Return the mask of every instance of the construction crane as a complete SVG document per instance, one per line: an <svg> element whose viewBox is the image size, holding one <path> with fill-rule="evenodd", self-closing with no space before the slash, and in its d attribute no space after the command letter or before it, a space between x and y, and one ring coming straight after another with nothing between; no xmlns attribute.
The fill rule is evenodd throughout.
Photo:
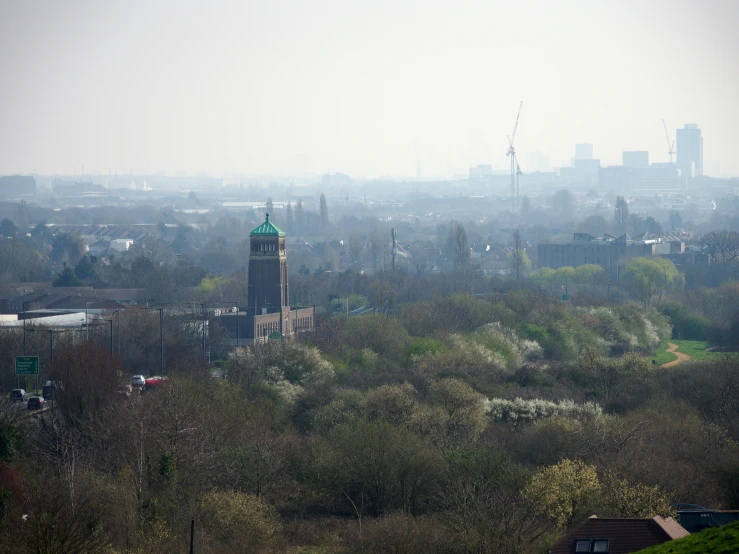
<svg viewBox="0 0 739 554"><path fill-rule="evenodd" d="M521 100L513 130L510 136L507 137L509 142L509 148L507 154L511 162L511 182L512 204L512 208L515 213L518 209L518 175L520 175L520 168L518 165L514 144L515 137L519 120L521 110L523 102Z"/></svg>
<svg viewBox="0 0 739 554"><path fill-rule="evenodd" d="M675 153L674 149L675 145L674 139L671 143L669 136L666 124L664 119L662 119L664 130L668 148L669 160L671 165L673 162L673 154Z"/></svg>

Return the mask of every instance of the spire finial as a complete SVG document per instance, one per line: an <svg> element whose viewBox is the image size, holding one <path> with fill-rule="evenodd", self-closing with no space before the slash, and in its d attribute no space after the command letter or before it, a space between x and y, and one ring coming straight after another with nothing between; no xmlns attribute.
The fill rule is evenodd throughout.
<svg viewBox="0 0 739 554"><path fill-rule="evenodd" d="M269 213L266 213L266 220L268 223L269 219Z"/></svg>

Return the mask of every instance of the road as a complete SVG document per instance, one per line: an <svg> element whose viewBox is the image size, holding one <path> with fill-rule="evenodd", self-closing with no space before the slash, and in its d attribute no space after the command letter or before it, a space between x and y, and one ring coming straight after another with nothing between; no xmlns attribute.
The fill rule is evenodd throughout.
<svg viewBox="0 0 739 554"><path fill-rule="evenodd" d="M661 368L667 368L675 366L680 364L691 359L689 355L677 351L678 347L675 343L669 342L666 351L675 355L677 359L659 366Z"/></svg>

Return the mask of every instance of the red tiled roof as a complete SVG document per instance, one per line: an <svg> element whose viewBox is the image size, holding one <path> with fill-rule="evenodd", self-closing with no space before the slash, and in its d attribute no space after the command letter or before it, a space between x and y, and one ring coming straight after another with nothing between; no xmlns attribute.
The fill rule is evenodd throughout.
<svg viewBox="0 0 739 554"><path fill-rule="evenodd" d="M580 539L609 539L609 554L628 554L645 548L689 535L689 533L672 518L664 519L657 516L651 519L613 519L592 517L554 544L551 550L553 554L575 554L575 540Z"/></svg>

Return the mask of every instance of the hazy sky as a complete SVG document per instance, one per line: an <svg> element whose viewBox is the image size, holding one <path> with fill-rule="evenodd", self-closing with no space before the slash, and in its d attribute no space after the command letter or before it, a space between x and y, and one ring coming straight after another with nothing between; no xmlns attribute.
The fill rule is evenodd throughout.
<svg viewBox="0 0 739 554"><path fill-rule="evenodd" d="M511 131L520 99L524 101L516 143L523 164L526 152L541 150L558 166L573 156L575 142L591 142L604 165L620 163L622 150L649 150L651 161L668 161L661 119L666 119L671 135L685 123L698 123L703 131L706 174L721 176L739 175L739 36L739 0L590 0L466 1L346 0L305 2L295 0L225 1L0 0L0 172L79 173L84 164L86 172L177 171L304 173L345 172L358 176L415 175L417 148L424 175L443 175L481 163L506 164L507 136Z"/></svg>

